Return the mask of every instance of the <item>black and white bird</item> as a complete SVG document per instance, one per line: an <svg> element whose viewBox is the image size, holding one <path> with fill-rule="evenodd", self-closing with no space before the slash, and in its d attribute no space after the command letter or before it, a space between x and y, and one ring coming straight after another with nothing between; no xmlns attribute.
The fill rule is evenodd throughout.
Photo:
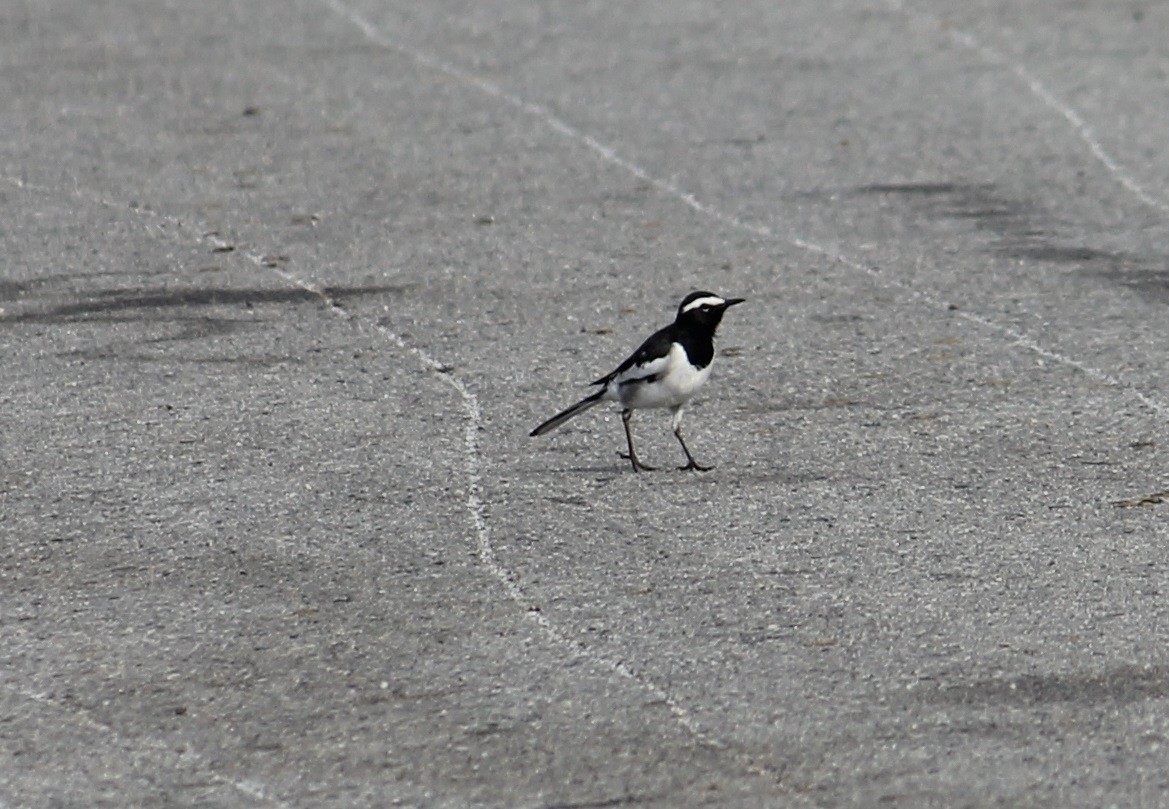
<svg viewBox="0 0 1169 809"><path fill-rule="evenodd" d="M630 461L635 471L655 469L640 461L635 451L630 426L633 410L645 408L672 408L672 428L688 460L683 470L706 471L714 467L699 464L688 449L682 435L681 424L683 407L709 378L714 352L714 337L725 311L730 307L743 302L743 298L724 298L708 291L697 291L686 296L680 304L674 322L657 331L612 372L590 383L601 387L597 391L538 426L529 434L534 437L551 431L575 416L603 402L616 402L622 407L622 418L629 454L621 454Z"/></svg>

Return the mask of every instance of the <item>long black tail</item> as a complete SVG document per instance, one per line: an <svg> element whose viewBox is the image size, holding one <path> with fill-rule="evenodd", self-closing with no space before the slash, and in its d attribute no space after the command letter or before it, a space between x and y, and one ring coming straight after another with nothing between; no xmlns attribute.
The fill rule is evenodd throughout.
<svg viewBox="0 0 1169 809"><path fill-rule="evenodd" d="M529 434L533 437L544 434L558 427L575 416L600 403L605 390L602 386L600 390L554 416L537 427Z"/></svg>

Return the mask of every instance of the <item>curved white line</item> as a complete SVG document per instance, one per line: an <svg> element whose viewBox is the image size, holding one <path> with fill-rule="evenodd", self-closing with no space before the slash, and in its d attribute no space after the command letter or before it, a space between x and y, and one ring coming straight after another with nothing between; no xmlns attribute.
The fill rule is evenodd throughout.
<svg viewBox="0 0 1169 809"><path fill-rule="evenodd" d="M254 779L235 780L217 773L192 749L181 754L204 764L207 776L216 782L229 787L255 800L260 800L277 807L289 806L271 794L270 787ZM87 195L75 188L73 193L82 196L91 196L98 203L111 208L122 207L139 215L149 216L181 228L181 221L176 218L146 209L118 206L96 195ZM5 684L9 690L33 701L60 707L41 693L28 690L10 678L5 678ZM71 716L83 720L86 724L118 738L125 739L115 728L98 721L86 712L72 712ZM2 177L1 179L23 190L47 194L59 193L55 190L28 182L20 178ZM170 750L170 746L164 741L147 737L127 742L130 746ZM224 246L228 244L211 234L204 234L204 239L214 246Z"/></svg>
<svg viewBox="0 0 1169 809"><path fill-rule="evenodd" d="M290 805L275 797L267 785L252 779L234 780L216 772L203 757L189 748L182 752L177 752L172 745L163 740L150 737L138 737L132 740L121 735L116 729L97 720L84 708L70 711L40 692L31 691L5 677L0 682L9 692L36 703L49 706L76 722L123 741L130 748L140 750L144 747L151 750L191 760L198 764L203 775L216 783L230 788L250 798L281 809L289 809ZM129 765L133 767L134 762L132 758Z"/></svg>
<svg viewBox="0 0 1169 809"><path fill-rule="evenodd" d="M678 722L698 739L711 746L725 750L725 744L710 736L670 694L620 660L610 660L560 632L515 583L514 575L499 563L493 548L483 500L478 434L483 427L479 398L443 364L379 323L376 328L402 350L412 353L424 369L435 373L459 395L467 420L464 432L464 459L468 482L466 503L476 535L477 556L481 564L498 580L511 600L524 609L551 639L578 655L642 686L667 706ZM753 224L701 202L695 196L620 156L615 150L565 122L545 108L504 90L499 85L390 39L358 13L337 0L320 0L324 5L356 26L371 42L406 55L416 62L477 87L484 93L533 115L555 132L583 144L606 160L712 219L754 235L782 241L876 277L935 308L954 309L944 301L887 276L877 268L851 260L843 254L804 239L782 236L765 225ZM1145 192L1103 149L1084 120L1024 69L964 32L950 31L956 41L979 52L984 58L1009 67L1043 102L1058 112L1075 128L1095 156L1121 184L1144 203L1169 213L1169 205ZM1063 364L1129 394L1163 416L1169 408L1113 376L1043 346L1022 333L978 315L959 310L957 316L1005 336L1015 344L1038 355ZM335 302L324 289L265 261L261 255L244 252L250 260L320 298L331 311L349 319L355 319ZM228 244L210 232L202 237L216 247ZM238 790L250 795L253 786L227 781ZM178 220L150 211L137 211L180 224ZM890 5L901 11L901 3L891 0ZM19 187L27 187L23 180L12 180Z"/></svg>
<svg viewBox="0 0 1169 809"><path fill-rule="evenodd" d="M750 223L701 201L669 181L654 176L649 171L621 156L611 147L570 125L548 109L505 90L495 83L474 75L448 62L432 57L387 36L360 14L339 0L318 0L329 8L352 23L372 42L399 53L424 66L476 87L486 94L532 115L554 131L589 148L607 161L680 201L698 213L753 235L784 242L875 277L932 307L953 311L962 319L1000 334L1016 346L1076 370L1097 381L1113 386L1163 416L1169 413L1169 407L1112 375L1044 346L1025 334L988 318L961 310L947 302L882 273L879 268L852 260L840 252L804 239L780 234L766 225ZM896 11L903 11L900 0L887 0ZM1116 166L1110 158L1106 165ZM1116 176L1124 183L1123 173ZM1097 144L1096 150L1107 156ZM1065 107L1078 120L1074 112Z"/></svg>
<svg viewBox="0 0 1169 809"><path fill-rule="evenodd" d="M591 650L585 645L560 632L515 582L515 575L499 562L494 550L482 495L483 489L478 435L483 429L482 411L476 394L444 364L381 323L376 323L376 329L400 349L413 355L422 369L433 373L458 394L466 417L463 439L465 472L469 481L465 503L474 529L478 561L501 585L509 598L554 641L576 655L598 666L635 682L668 707L678 722L697 738L713 748L724 749L725 745L705 732L683 707L667 692L637 673L622 660L612 660ZM332 312L358 325L366 325L342 307L321 287L280 268L267 266L258 256L246 253L248 257L322 300Z"/></svg>
<svg viewBox="0 0 1169 809"><path fill-rule="evenodd" d="M727 746L722 740L706 732L687 710L664 689L636 671L622 659L610 659L559 631L515 582L515 575L499 563L493 547L482 495L482 482L478 434L484 427L478 398L463 381L449 372L450 368L380 323L375 325L378 331L401 349L413 355L424 370L434 373L457 392L467 418L464 434L464 456L468 485L466 504L475 533L477 557L480 563L502 586L510 599L554 641L582 659L631 681L665 705L677 722L702 744L738 759L751 772L770 775L778 783L780 776L745 754ZM412 51L404 51L421 64L471 82L489 94L518 106L543 119L554 129L571 138L583 141L609 159L656 186L662 183L634 165L623 160L605 146L563 123L540 108L506 92L490 82L470 76L455 68ZM199 238L216 248L231 247L262 269L269 270L320 299L329 311L358 325L367 325L343 308L325 289L274 264L260 253L239 249L239 245L223 239L217 231L203 231ZM400 49L396 44L380 35L376 28L335 0L320 0L355 24L375 43L391 49ZM184 228L183 220L151 209L117 205L99 196L74 189L73 193L91 198L99 204L115 208L123 207L141 216L152 218L177 228ZM235 782L212 773L213 777L250 796L275 801L256 781ZM8 176L9 182L24 190L57 193L52 190ZM687 199L692 206L713 216L721 215L700 205L696 200L669 186L674 195Z"/></svg>
<svg viewBox="0 0 1169 809"><path fill-rule="evenodd" d="M955 41L976 52L986 61L1003 65L1012 71L1036 97L1066 120L1077 133L1095 158L1104 166L1117 182L1143 203L1164 213L1169 213L1169 203L1149 193L1106 151L1095 135L1093 129L1074 108L1065 103L1020 63L1012 62L1003 54L982 42L968 32L950 29L949 34Z"/></svg>
<svg viewBox="0 0 1169 809"><path fill-rule="evenodd" d="M477 554L480 562L500 583L509 597L555 642L599 666L636 683L668 707L675 720L696 738L711 747L725 751L726 745L704 731L687 710L664 689L636 671L622 659L611 659L593 651L559 631L515 582L514 574L498 562L493 546L482 498L478 434L482 426L481 410L477 396L457 376L441 372L439 376L460 395L467 418L464 439L466 469L469 480L467 505L476 534ZM487 94L532 114L556 131L572 139L583 142L607 159L647 182L657 185L662 183L643 170L619 157L615 152L560 120L544 109L504 90L494 83L472 75L450 64L405 47L387 37L358 13L336 0L319 0L329 8L355 25L371 41L388 49L400 52L422 65L474 85ZM409 344L397 334L379 324L378 329L401 348L413 354L425 369L433 371L446 370L444 365L420 349ZM282 275L303 288L327 299L324 291L310 283L277 269ZM712 213L691 197L687 203L701 211ZM672 189L674 196L685 197L682 192Z"/></svg>
<svg viewBox="0 0 1169 809"><path fill-rule="evenodd" d="M985 43L969 32L945 25L933 15L906 7L900 0L886 0L888 7L907 16L930 21L939 28L943 28L953 41L979 55L985 62L1007 68L1045 105L1062 117L1078 135L1093 156L1113 177L1118 183L1144 204L1169 215L1169 202L1149 192L1107 152L1096 136L1093 128L1076 109L1061 99L1036 76L1021 63L1013 61L1005 54Z"/></svg>
<svg viewBox="0 0 1169 809"><path fill-rule="evenodd" d="M946 302L881 273L880 269L854 261L838 252L804 239L782 236L765 225L749 223L712 206L623 157L612 148L568 123L543 106L529 101L488 80L394 40L340 0L318 0L351 23L373 43L403 55L421 65L478 88L487 95L528 113L556 132L591 149L602 158L710 218L757 236L783 241L875 277L938 309L956 310ZM620 660L612 660L591 650L557 630L515 582L515 575L498 562L491 541L490 528L484 513L478 442L482 414L477 396L453 374L441 373L440 377L460 395L467 417L464 439L466 468L469 480L467 504L477 536L478 559L501 584L507 593L552 639L569 650L641 685L669 707L676 720L699 740L724 750L727 746L705 732L695 719L664 689ZM1045 358L1054 360L1131 395L1163 416L1169 408L1112 376L1043 346L1022 333L978 315L958 310L957 316L1007 337L1012 343ZM379 324L378 328L401 348L414 354L424 368L434 371L446 370L441 363ZM280 274L327 300L324 291L277 268Z"/></svg>

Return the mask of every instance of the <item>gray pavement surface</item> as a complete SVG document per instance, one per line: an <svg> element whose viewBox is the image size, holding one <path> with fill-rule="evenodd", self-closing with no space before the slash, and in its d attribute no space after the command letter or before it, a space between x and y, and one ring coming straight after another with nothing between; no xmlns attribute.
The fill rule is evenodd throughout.
<svg viewBox="0 0 1169 809"><path fill-rule="evenodd" d="M7 0L0 10L0 807L753 807L1169 807L1169 440L1169 6L1156 3L795 0L781 3L314 0ZM633 475L616 455L623 439L616 413L595 411L541 441L526 433L617 362L694 287L750 298L725 321L714 379L686 418L690 446L715 472ZM682 462L663 412L634 420L647 462Z"/></svg>

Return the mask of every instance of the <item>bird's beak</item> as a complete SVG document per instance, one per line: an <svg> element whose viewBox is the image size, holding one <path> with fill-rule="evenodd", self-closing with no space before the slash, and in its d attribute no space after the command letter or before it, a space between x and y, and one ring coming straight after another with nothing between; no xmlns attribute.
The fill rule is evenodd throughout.
<svg viewBox="0 0 1169 809"><path fill-rule="evenodd" d="M741 298L732 298L725 300L723 307L725 309L730 307L742 303L747 299Z"/></svg>

